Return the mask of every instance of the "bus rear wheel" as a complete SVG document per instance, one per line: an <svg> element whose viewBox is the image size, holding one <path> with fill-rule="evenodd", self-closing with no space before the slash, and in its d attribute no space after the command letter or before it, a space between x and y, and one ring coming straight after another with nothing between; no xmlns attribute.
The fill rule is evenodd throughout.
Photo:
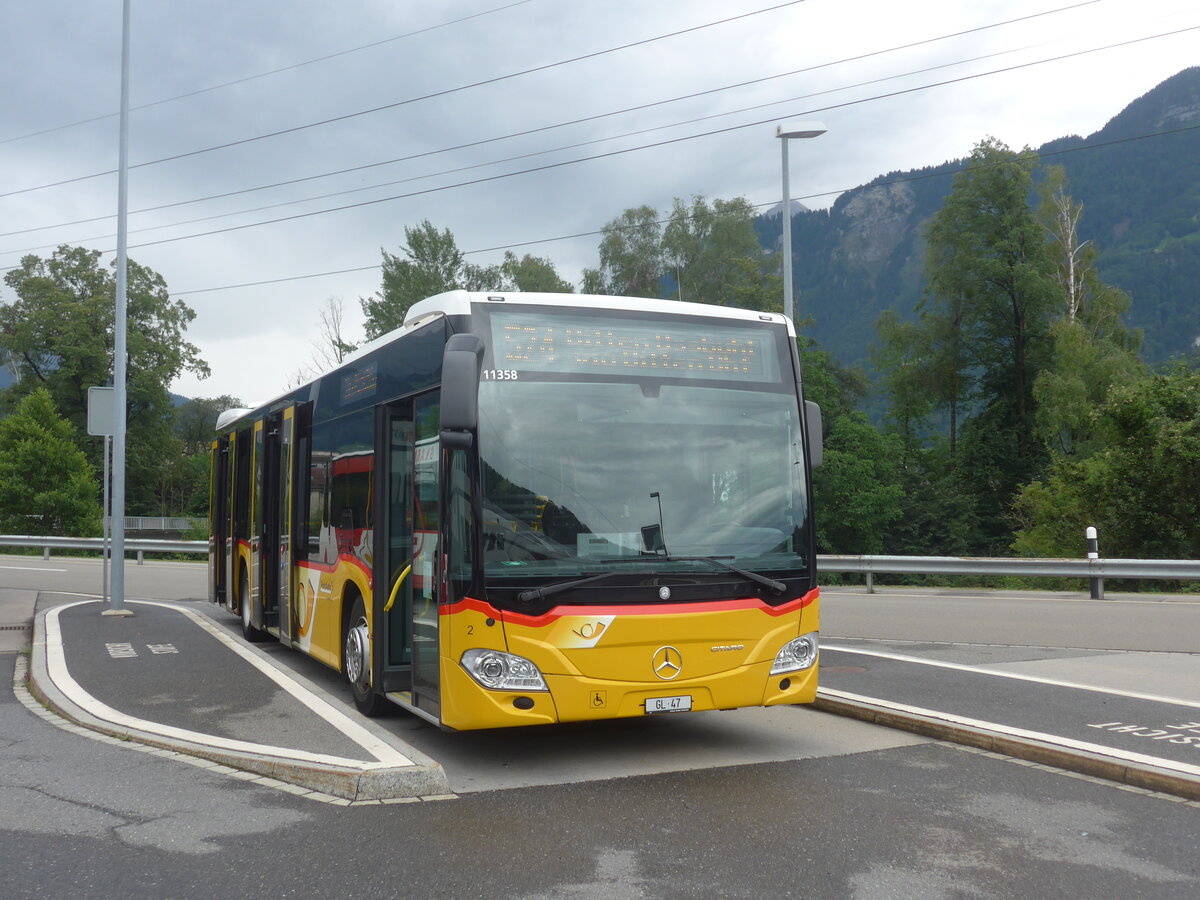
<svg viewBox="0 0 1200 900"><path fill-rule="evenodd" d="M345 631L343 659L343 671L351 689L356 708L365 716L374 717L382 714L387 705L385 699L371 689L371 644L369 627L365 612L365 605L361 596L356 596Z"/></svg>
<svg viewBox="0 0 1200 900"><path fill-rule="evenodd" d="M244 571L240 580L239 593L239 608L242 624L242 632L245 639L252 643L260 643L269 639L270 635L266 632L255 627L252 623L252 606L249 594L248 580Z"/></svg>

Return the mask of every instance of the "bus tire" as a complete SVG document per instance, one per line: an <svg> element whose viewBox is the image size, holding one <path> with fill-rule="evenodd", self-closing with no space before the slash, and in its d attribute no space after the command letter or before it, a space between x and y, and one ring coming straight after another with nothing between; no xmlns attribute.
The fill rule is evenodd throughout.
<svg viewBox="0 0 1200 900"><path fill-rule="evenodd" d="M249 594L248 579L244 570L239 585L239 609L242 625L242 632L245 639L251 643L261 643L266 641L271 637L268 633L253 626L252 621L252 604Z"/></svg>
<svg viewBox="0 0 1200 900"><path fill-rule="evenodd" d="M343 640L342 670L352 691L355 707L366 717L380 716L388 705L384 698L373 691L371 680L371 645L364 601L360 595L355 594L350 616L347 620Z"/></svg>

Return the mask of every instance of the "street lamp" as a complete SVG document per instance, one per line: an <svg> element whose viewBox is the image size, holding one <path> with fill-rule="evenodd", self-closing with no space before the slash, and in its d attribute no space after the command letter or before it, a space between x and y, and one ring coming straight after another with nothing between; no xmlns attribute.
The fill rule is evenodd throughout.
<svg viewBox="0 0 1200 900"><path fill-rule="evenodd" d="M783 254L784 313L789 318L793 318L792 253L788 145L789 139L800 139L815 138L825 133L827 129L821 122L812 120L785 123L777 126L776 136L780 139L782 148L782 184Z"/></svg>

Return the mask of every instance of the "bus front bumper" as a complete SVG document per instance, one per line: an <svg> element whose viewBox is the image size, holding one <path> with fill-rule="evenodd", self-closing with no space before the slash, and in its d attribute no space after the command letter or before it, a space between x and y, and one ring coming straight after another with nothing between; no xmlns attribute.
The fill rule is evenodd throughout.
<svg viewBox="0 0 1200 900"><path fill-rule="evenodd" d="M459 730L584 721L689 711L725 710L743 707L812 703L816 697L818 662L801 671L771 676L771 662L746 665L723 673L689 681L662 681L655 683L602 680L570 675L543 675L550 691L495 691L484 688L471 678L456 661L442 658L443 692L442 725Z"/></svg>

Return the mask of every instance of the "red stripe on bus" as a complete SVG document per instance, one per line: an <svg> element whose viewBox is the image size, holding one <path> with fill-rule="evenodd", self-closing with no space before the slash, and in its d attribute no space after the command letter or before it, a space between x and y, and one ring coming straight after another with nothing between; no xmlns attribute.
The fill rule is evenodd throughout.
<svg viewBox="0 0 1200 900"><path fill-rule="evenodd" d="M563 617L570 616L596 617L606 615L624 616L631 615L675 615L757 609L773 617L778 617L793 613L812 604L819 596L819 588L815 588L806 594L779 606L770 606L757 597L689 603L661 603L641 605L557 606L539 617L508 611L502 612L484 601L467 596L457 603L440 605L439 612L442 616L471 611L517 624L533 627L544 627Z"/></svg>
<svg viewBox="0 0 1200 900"><path fill-rule="evenodd" d="M346 563L361 569L370 585L372 581L372 572L358 557L342 553L338 558L337 562L333 564L305 561L299 561L295 564L297 568L313 570L333 574L341 563Z"/></svg>

